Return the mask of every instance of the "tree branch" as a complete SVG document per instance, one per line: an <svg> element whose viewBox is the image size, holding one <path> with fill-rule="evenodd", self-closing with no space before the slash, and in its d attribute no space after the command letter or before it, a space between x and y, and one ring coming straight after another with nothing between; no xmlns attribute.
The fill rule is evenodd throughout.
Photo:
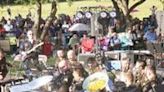
<svg viewBox="0 0 164 92"><path fill-rule="evenodd" d="M116 0L111 0L115 9L116 9L117 16L119 16L121 11L120 10L120 9Z"/></svg>
<svg viewBox="0 0 164 92"><path fill-rule="evenodd" d="M127 7L129 7L129 0L125 0Z"/></svg>
<svg viewBox="0 0 164 92"><path fill-rule="evenodd" d="M125 11L125 15L128 11L128 7L129 3L127 3L127 0L121 0L122 5Z"/></svg>
<svg viewBox="0 0 164 92"><path fill-rule="evenodd" d="M138 6L146 1L147 0L139 0L139 1L132 5L129 9L126 15L127 16Z"/></svg>
<svg viewBox="0 0 164 92"><path fill-rule="evenodd" d="M41 38L42 41L48 32L48 28L49 29L51 24L52 24L53 19L54 20L57 10L57 8L56 1L54 0L52 2L50 16L48 18L48 20L47 20L43 29L43 31L40 38Z"/></svg>
<svg viewBox="0 0 164 92"><path fill-rule="evenodd" d="M118 7L117 1L113 0L111 0L116 10L118 9L119 11L119 5Z"/></svg>
<svg viewBox="0 0 164 92"><path fill-rule="evenodd" d="M41 0L36 0L37 12L36 10L37 14L36 12L35 22L34 25L32 29L34 33L34 38L35 40L39 38L40 34L40 25L41 15L41 11L42 7Z"/></svg>

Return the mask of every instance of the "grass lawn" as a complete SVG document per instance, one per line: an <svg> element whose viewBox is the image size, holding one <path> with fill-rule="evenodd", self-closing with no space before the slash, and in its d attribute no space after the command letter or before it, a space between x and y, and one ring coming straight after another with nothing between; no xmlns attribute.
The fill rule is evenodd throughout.
<svg viewBox="0 0 164 92"><path fill-rule="evenodd" d="M69 6L68 3L58 3L58 7L57 7L58 9L57 14L65 13L66 14L71 15L71 16L75 14L78 9L78 7L83 6L94 6L96 5L111 6L112 4L110 0L102 0L101 2L97 2L94 0L85 0L87 1L83 1L73 2L72 6ZM162 10L162 4L158 1L160 0L147 0L145 3L135 9L139 11L137 12L135 12L131 14L135 17L141 18L140 19L149 15L150 13L151 15L150 9L153 5L157 6L158 10ZM29 10L34 11L35 6L33 5L18 5L16 6L11 6L12 13L13 17L19 13L23 15L25 18L25 16L28 12ZM42 14L43 18L47 18L45 17L48 16L51 8L51 5L49 4L44 4L42 7ZM0 17L3 16L7 16L7 12L6 11L7 7L2 7L4 8L0 8ZM132 4L136 1L138 0L131 0L131 4Z"/></svg>
<svg viewBox="0 0 164 92"><path fill-rule="evenodd" d="M8 76L11 77L20 77L21 78L24 73L24 70L22 69L21 62L15 61L13 61L13 59L9 53L6 57L7 59L7 63L8 61L11 65L12 63L12 67L8 67L9 73L8 71ZM49 57L47 63L48 66L54 66L55 64L55 57Z"/></svg>

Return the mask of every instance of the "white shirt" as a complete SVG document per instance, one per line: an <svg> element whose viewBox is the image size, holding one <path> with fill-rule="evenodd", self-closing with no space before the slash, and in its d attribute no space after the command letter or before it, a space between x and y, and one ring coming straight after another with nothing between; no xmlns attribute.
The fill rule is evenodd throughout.
<svg viewBox="0 0 164 92"><path fill-rule="evenodd" d="M10 24L6 24L5 23L4 28L7 32L11 32L13 28L13 25Z"/></svg>

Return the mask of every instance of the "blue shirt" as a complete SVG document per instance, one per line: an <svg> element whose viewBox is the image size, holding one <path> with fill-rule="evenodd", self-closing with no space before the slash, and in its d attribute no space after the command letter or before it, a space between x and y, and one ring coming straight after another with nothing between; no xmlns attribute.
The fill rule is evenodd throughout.
<svg viewBox="0 0 164 92"><path fill-rule="evenodd" d="M147 41L151 42L155 42L157 40L157 36L156 32L147 31L144 36L144 39L145 37Z"/></svg>

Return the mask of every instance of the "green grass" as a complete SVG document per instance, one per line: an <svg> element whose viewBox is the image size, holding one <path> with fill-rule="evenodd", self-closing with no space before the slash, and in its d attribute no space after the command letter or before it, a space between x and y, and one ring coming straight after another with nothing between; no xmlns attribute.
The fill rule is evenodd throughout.
<svg viewBox="0 0 164 92"><path fill-rule="evenodd" d="M17 77L15 76L19 77L22 77L24 73L24 71L21 66L21 62L17 61L13 61L13 59L9 53L8 55L6 55L7 62L9 62L12 66L13 67L8 67L9 73L8 71L8 76L13 77ZM55 57L52 57L52 56L48 58L47 65L50 66L54 66L55 64L55 59L56 61Z"/></svg>
<svg viewBox="0 0 164 92"><path fill-rule="evenodd" d="M6 57L7 62L9 62L9 63L18 65L20 62L16 61L13 61L13 59L9 53ZM57 57L51 56L48 58L47 65L51 65L50 66L55 64L56 58Z"/></svg>
<svg viewBox="0 0 164 92"><path fill-rule="evenodd" d="M83 6L91 6L100 5L107 6L111 6L112 4L110 0L104 0L100 2L96 2L95 0L85 0L87 1L83 1L73 2L73 5L71 6L68 5L68 3L58 3L58 7L57 7L58 9L57 14L59 14L64 13L72 16L73 15L77 12L75 11L78 10L78 7ZM142 18L149 15L150 13L151 15L150 9L153 5L157 6L158 10L162 10L162 4L157 0L147 0L145 3L138 7L137 6L137 10L139 10L139 12L135 12L131 14L135 17ZM35 7L34 5L18 5L16 6L11 6L12 14L13 15L15 16L16 15L19 13L23 15L25 18L25 16L28 12L28 11L30 8L33 12ZM48 16L51 8L51 5L49 4L44 4L42 7L42 15L45 19ZM7 7L2 7L4 8L0 8L0 16L7 16L7 12L6 11ZM131 4L135 2L136 1L138 0L131 0Z"/></svg>

